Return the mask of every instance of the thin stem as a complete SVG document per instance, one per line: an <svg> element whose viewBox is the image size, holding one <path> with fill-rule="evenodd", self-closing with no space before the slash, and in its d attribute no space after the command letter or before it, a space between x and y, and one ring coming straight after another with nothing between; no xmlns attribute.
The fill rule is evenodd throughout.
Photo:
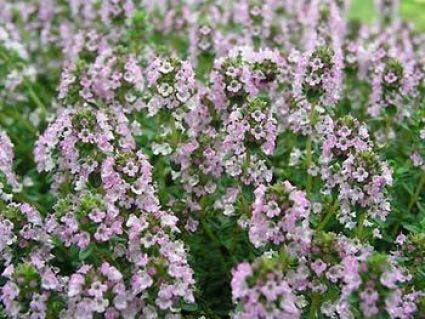
<svg viewBox="0 0 425 319"><path fill-rule="evenodd" d="M306 144L306 159L307 173L306 192L309 199L311 199L312 181L312 177L308 172L308 171L311 167L313 160L312 155L313 157L312 148L312 138L311 134L310 134L307 139ZM312 107L309 116L310 125L313 127L313 122L315 111L315 104L312 104Z"/></svg>
<svg viewBox="0 0 425 319"><path fill-rule="evenodd" d="M243 194L242 193L241 200L239 206L239 210L242 215L246 215L250 214L250 205ZM238 238L240 233L241 227L236 227L233 233L233 240L232 244L230 248L230 252L232 256L234 256L236 251L238 242L237 239Z"/></svg>
<svg viewBox="0 0 425 319"><path fill-rule="evenodd" d="M36 106L42 110L45 115L46 112L46 108L44 104L38 96L34 91L32 87L31 82L30 84L26 78L25 79L24 77L23 82L28 92L30 97L36 105ZM1 57L9 64L11 63L10 58L5 52L1 51L0 50Z"/></svg>
<svg viewBox="0 0 425 319"><path fill-rule="evenodd" d="M330 208L325 216L316 229L316 231L320 231L324 229L324 228L327 224L331 218L334 214L338 205L338 201L336 198L333 204Z"/></svg>
<svg viewBox="0 0 425 319"><path fill-rule="evenodd" d="M425 184L425 171L423 171L417 188L409 203L407 211L410 212L413 207L417 201L422 190Z"/></svg>
<svg viewBox="0 0 425 319"><path fill-rule="evenodd" d="M385 146L388 146L389 136L391 125L391 120L389 116L386 116L385 121Z"/></svg>
<svg viewBox="0 0 425 319"><path fill-rule="evenodd" d="M358 239L362 239L363 237L364 223L367 216L367 212L362 212L359 219L356 229L356 236Z"/></svg>
<svg viewBox="0 0 425 319"><path fill-rule="evenodd" d="M171 135L171 142L173 146L173 147L177 147L179 143L180 138L179 137L179 133L176 124L175 119L171 114L170 117Z"/></svg>
<svg viewBox="0 0 425 319"><path fill-rule="evenodd" d="M37 135L37 131L36 129L28 120L15 110L13 110L11 114L11 115L15 120L15 121L24 125L26 129L34 135Z"/></svg>
<svg viewBox="0 0 425 319"><path fill-rule="evenodd" d="M44 114L46 114L46 108L44 104L38 96L34 91L32 87L28 82L27 80L23 80L25 81L25 85L28 91L30 97L36 105L37 107L41 109Z"/></svg>
<svg viewBox="0 0 425 319"><path fill-rule="evenodd" d="M0 56L4 61L9 63L10 62L10 58L6 54L5 52L0 50Z"/></svg>
<svg viewBox="0 0 425 319"><path fill-rule="evenodd" d="M311 199L312 180L312 176L308 173L308 171L310 168L312 161L312 140L311 136L309 136L306 143L306 159L307 173L306 192L309 199Z"/></svg>
<svg viewBox="0 0 425 319"><path fill-rule="evenodd" d="M315 292L312 296L311 304L310 309L309 315L308 318L311 319L315 319L318 317L317 314L320 302L320 295L316 293Z"/></svg>
<svg viewBox="0 0 425 319"><path fill-rule="evenodd" d="M200 223L205 233L211 241L214 246L219 250L220 254L219 253L220 257L219 258L222 265L225 270L226 268L226 261L221 252L222 252L222 246L219 240L211 230L209 227L208 223L202 218L200 218Z"/></svg>

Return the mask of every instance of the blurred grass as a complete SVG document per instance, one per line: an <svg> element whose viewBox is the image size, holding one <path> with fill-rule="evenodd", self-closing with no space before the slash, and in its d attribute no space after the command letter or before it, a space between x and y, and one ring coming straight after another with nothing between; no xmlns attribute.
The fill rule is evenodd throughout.
<svg viewBox="0 0 425 319"><path fill-rule="evenodd" d="M411 22L415 25L418 30L425 31L425 0L400 0L401 4L401 14L404 20ZM352 0L352 3L350 15L352 18L356 18L368 23L372 23L376 17L376 14L374 9L373 0Z"/></svg>

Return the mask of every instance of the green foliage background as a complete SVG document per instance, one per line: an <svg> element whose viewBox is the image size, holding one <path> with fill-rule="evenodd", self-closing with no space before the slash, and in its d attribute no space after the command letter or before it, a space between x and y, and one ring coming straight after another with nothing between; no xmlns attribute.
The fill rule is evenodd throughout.
<svg viewBox="0 0 425 319"><path fill-rule="evenodd" d="M414 24L417 29L421 31L425 31L425 0L400 0L401 16L406 20ZM376 14L373 2L375 0L353 0L350 14L351 18L359 19L364 22L370 23L374 21Z"/></svg>
<svg viewBox="0 0 425 319"><path fill-rule="evenodd" d="M232 308L229 283L232 268L241 261L255 259L255 255L246 256L249 249L249 242L245 233L241 233L236 221L219 216L212 212L204 212L205 216L201 222L199 233L195 236L187 236L184 240L190 245L191 257L190 262L196 272L198 304L194 305L188 305L184 308L187 318L192 314L203 313L209 318L224 318ZM413 171L410 163L406 162L406 156L398 156L409 153L408 145L390 145L380 152L384 158L391 159L391 167L396 168L393 173L395 183L392 190L392 204L393 210L381 244L384 251L386 245L391 245L391 240L403 228L413 232L421 232L425 224L425 214L424 193L415 193L416 186L422 181L417 169ZM31 202L44 214L49 210L53 203L48 186L45 182L49 178L36 172L32 157L32 147L37 135L29 123L20 122L10 128L8 132L15 146L18 173L32 177L34 184L25 195L18 196L15 200ZM425 0L401 0L401 12L403 19L413 23L418 30L425 31ZM372 0L352 0L350 18L357 19L367 23L373 23L376 17ZM162 200L168 196L170 189L166 184L170 174L166 167L154 162L155 167L154 178L159 184L159 195ZM305 144L305 140L297 141L295 137L282 140L273 159L274 163L285 160L290 156L288 152L292 147L291 143ZM48 105L56 93L40 86L35 88L37 95L43 97L42 104ZM277 172L278 178L302 181L306 178L302 173L292 172L290 177L287 172ZM20 118L17 108L3 108L4 114L12 118ZM145 132L155 134L155 122L142 122ZM409 132L400 128L399 135L406 134L406 140L410 140ZM163 42L164 38L152 39L153 42ZM0 124L7 124L2 122L6 116L0 116ZM40 79L39 84L44 81L48 83L50 79ZM416 205L411 205L412 198L415 199ZM238 238L238 241L229 241L230 238ZM204 70L197 70L202 74ZM34 108L38 103L34 102Z"/></svg>

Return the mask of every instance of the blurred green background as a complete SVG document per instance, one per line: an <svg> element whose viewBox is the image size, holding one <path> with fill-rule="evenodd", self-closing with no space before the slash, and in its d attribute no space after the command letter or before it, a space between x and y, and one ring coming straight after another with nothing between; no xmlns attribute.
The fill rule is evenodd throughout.
<svg viewBox="0 0 425 319"><path fill-rule="evenodd" d="M425 31L425 0L400 0L401 6L401 14L404 19L415 24L416 28L419 30ZM360 19L365 22L373 22L376 15L375 14L374 9L373 0L352 0L351 17Z"/></svg>

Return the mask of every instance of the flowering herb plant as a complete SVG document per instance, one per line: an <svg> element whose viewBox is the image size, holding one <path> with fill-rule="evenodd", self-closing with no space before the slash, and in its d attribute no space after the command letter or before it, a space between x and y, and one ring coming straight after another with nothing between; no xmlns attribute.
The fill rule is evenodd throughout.
<svg viewBox="0 0 425 319"><path fill-rule="evenodd" d="M377 23L368 25L349 18L350 0L233 0L229 1L41 0L0 0L0 318L24 319L85 318L196 319L234 318L239 319L358 318L425 319L425 35L400 18L398 0L376 0Z"/></svg>

